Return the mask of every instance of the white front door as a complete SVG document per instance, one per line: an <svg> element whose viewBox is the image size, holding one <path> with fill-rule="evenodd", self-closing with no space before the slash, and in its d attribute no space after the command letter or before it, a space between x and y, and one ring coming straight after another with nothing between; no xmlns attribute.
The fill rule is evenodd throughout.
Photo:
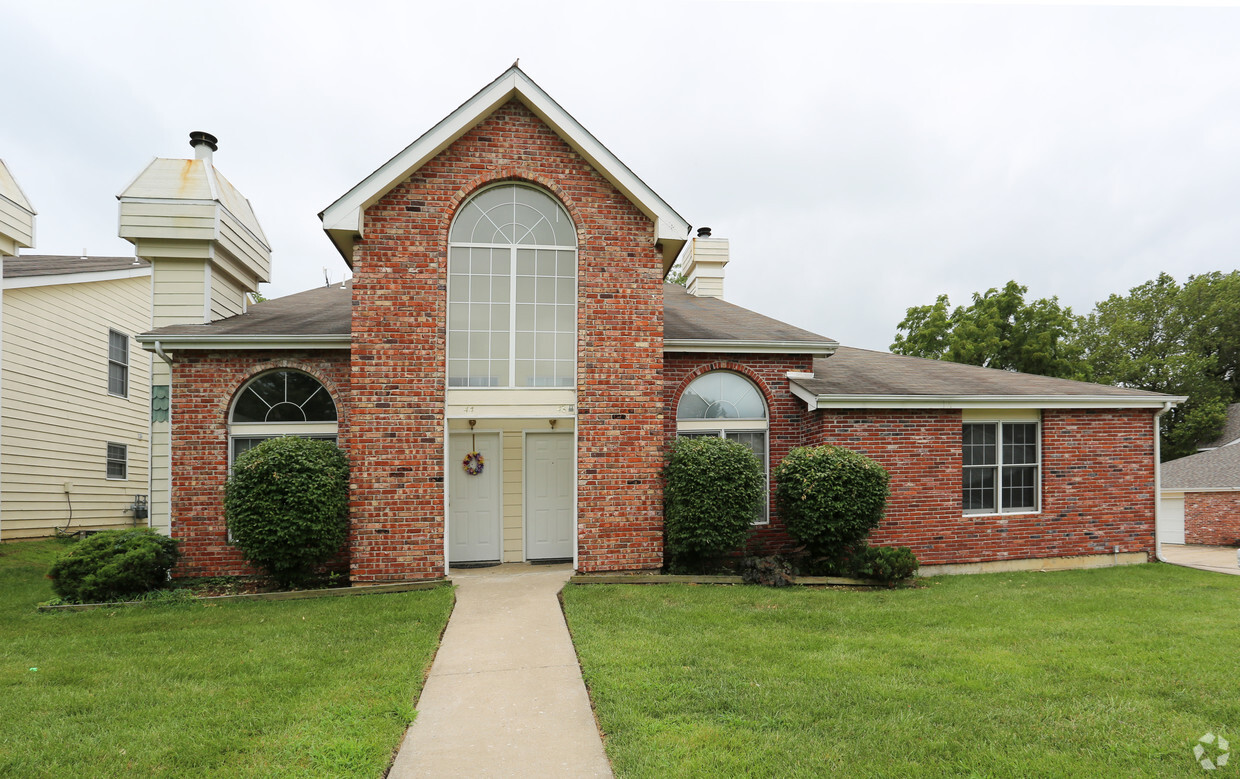
<svg viewBox="0 0 1240 779"><path fill-rule="evenodd" d="M449 451L449 516L448 527L449 563L496 561L501 560L501 516L502 498L500 489L501 479L500 435L491 433L481 434L454 434L450 436ZM475 448L482 455L483 465L481 472L475 475L468 473L463 466L463 460Z"/></svg>
<svg viewBox="0 0 1240 779"><path fill-rule="evenodd" d="M525 464L526 522L526 559L572 559L574 549L573 526L573 482L575 474L573 440L572 433L527 433L526 438Z"/></svg>

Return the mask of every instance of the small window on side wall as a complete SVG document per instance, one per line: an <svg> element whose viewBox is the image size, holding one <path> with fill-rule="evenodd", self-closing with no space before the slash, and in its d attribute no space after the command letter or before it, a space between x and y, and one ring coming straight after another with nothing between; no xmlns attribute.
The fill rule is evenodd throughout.
<svg viewBox="0 0 1240 779"><path fill-rule="evenodd" d="M128 397L129 343L129 336L114 330L109 330L108 387L109 394L121 397Z"/></svg>
<svg viewBox="0 0 1240 779"><path fill-rule="evenodd" d="M108 442L106 446L106 478L114 480L127 480L127 445Z"/></svg>
<svg viewBox="0 0 1240 779"><path fill-rule="evenodd" d="M963 467L962 506L965 514L1035 513L1039 510L1039 473L1040 467L1039 426L1037 422L966 422L962 429L962 457Z"/></svg>

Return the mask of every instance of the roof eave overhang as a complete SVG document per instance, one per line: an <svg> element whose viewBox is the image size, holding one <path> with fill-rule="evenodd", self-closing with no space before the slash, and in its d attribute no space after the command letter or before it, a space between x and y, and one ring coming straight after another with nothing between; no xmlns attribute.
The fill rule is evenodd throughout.
<svg viewBox="0 0 1240 779"><path fill-rule="evenodd" d="M449 146L504 103L516 97L655 223L654 242L661 249L665 275L687 242L690 225L613 154L515 65L508 70L319 214L324 229L351 268L354 242L364 234L364 212L394 187Z"/></svg>
<svg viewBox="0 0 1240 779"><path fill-rule="evenodd" d="M351 345L351 335L250 335L246 336L230 335L164 335L145 333L136 336L135 340L147 351L156 352L158 348L165 351L210 350L302 349L349 349Z"/></svg>
<svg viewBox="0 0 1240 779"><path fill-rule="evenodd" d="M1160 485L1159 493L1184 493L1191 492L1196 493L1200 492L1213 493L1240 492L1240 486L1220 487L1202 487L1180 486L1172 486Z"/></svg>
<svg viewBox="0 0 1240 779"><path fill-rule="evenodd" d="M811 355L818 357L824 357L833 354L839 345L836 341L807 342L707 339L664 339L663 352L714 352Z"/></svg>
<svg viewBox="0 0 1240 779"><path fill-rule="evenodd" d="M123 280L131 278L148 277L152 275L152 268L148 263L144 262L131 268L102 271L82 271L78 272L29 276L17 276L4 279L3 289L15 289Z"/></svg>
<svg viewBox="0 0 1240 779"><path fill-rule="evenodd" d="M1188 398L1179 396L1143 397L1065 395L997 395L977 396L955 395L838 395L813 393L793 380L789 383L794 394L806 402L810 410L827 408L852 409L904 408L909 409L1032 409L1063 408L1068 409L1091 408L1142 408L1159 409L1185 402Z"/></svg>

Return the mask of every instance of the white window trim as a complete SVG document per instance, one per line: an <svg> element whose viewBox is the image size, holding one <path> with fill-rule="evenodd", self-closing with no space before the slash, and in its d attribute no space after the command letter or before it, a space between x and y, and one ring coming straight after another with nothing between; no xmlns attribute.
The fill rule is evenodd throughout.
<svg viewBox="0 0 1240 779"><path fill-rule="evenodd" d="M988 424L996 426L996 464L981 466L966 466L962 464L960 479L962 502L962 516L966 518L994 517L1031 516L1042 513L1043 481L1042 454L1042 427L1040 419L1019 415L998 414L994 417L983 419L967 415L962 419L961 439L963 447L963 425L974 424ZM1033 509L1023 508L1006 511L1002 510L1002 493L1003 451L1002 429L1004 424L1035 424L1037 444L1037 455L1034 463L1021 463L1014 467L1025 467L1032 465L1036 468L1035 491L1035 505ZM995 488L995 510L984 509L971 511L963 508L963 476L967 469L994 468L996 473Z"/></svg>
<svg viewBox="0 0 1240 779"><path fill-rule="evenodd" d="M105 443L105 479L111 481L128 481L128 445L110 441ZM119 462L124 466L125 476L115 476L111 475L109 466L114 462ZM120 448L124 456L123 458L114 458L110 457L110 449L115 446Z"/></svg>
<svg viewBox="0 0 1240 779"><path fill-rule="evenodd" d="M130 384L130 335L114 328L109 328L108 333L107 358L108 371L107 380L107 394L113 397L128 399ZM111 383L111 367L114 364L124 367L125 383L125 390L124 394L112 392ZM123 337L125 341L125 363L112 359L112 334Z"/></svg>

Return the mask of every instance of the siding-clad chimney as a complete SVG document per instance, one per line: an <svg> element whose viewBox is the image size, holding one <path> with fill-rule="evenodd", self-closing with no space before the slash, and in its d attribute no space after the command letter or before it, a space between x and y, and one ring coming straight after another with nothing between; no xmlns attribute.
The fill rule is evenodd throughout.
<svg viewBox="0 0 1240 779"><path fill-rule="evenodd" d="M723 288L724 268L729 261L729 244L728 239L712 237L710 227L699 228L697 237L691 241L685 265L687 280L686 285L689 293L696 296L719 298L723 298Z"/></svg>

